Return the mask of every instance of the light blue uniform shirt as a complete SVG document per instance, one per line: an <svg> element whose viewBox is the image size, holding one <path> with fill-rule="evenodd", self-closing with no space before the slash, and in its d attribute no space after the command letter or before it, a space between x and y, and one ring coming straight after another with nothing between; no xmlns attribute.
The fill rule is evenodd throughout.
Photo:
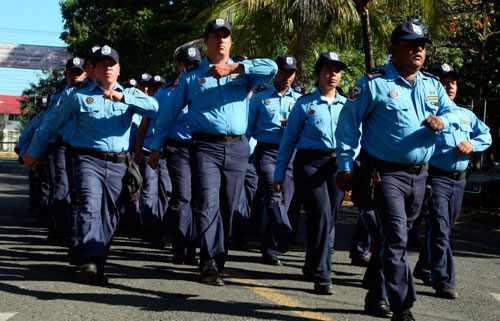
<svg viewBox="0 0 500 321"><path fill-rule="evenodd" d="M73 117L75 118L75 132L69 143L75 147L81 147L90 148L102 152L122 152L128 150L131 124L133 115L137 113L144 115L152 114L158 110L158 105L155 99L146 95L138 90L133 88L125 90L119 84L115 85L114 90L124 93L124 102L114 102L102 97L104 91L97 82L93 82L90 86L74 92L68 97L60 107L61 112L57 114L52 114L51 118L46 121L35 136L27 153L33 157L38 158L40 153L44 152L51 137Z"/></svg>
<svg viewBox="0 0 500 321"><path fill-rule="evenodd" d="M166 101L166 108L160 114L156 124L156 131L153 140L152 149L160 151L168 135L172 130L181 110L187 106L190 124L192 132L200 132L215 135L240 135L245 134L248 123L248 97L251 90L257 86L270 82L274 77L277 71L277 67L274 61L267 59L246 60L238 63L244 66L244 72L240 74L232 74L217 80L210 75L209 69L212 65L206 58L195 68L188 68L181 74ZM232 60L228 59L227 64L233 64Z"/></svg>
<svg viewBox="0 0 500 321"><path fill-rule="evenodd" d="M258 141L279 145L285 128L281 126L280 120L287 119L297 100L301 95L290 87L284 95L280 95L274 84L256 93L255 93L250 101L248 126L247 135L254 138Z"/></svg>
<svg viewBox="0 0 500 321"><path fill-rule="evenodd" d="M335 135L339 115L346 99L337 92L336 96L331 104L322 96L320 91L317 88L313 93L304 96L299 99L288 120L277 157L274 176L274 180L280 181L284 180L288 164L295 148L298 149L317 150L325 152L333 152L336 146Z"/></svg>
<svg viewBox="0 0 500 321"><path fill-rule="evenodd" d="M478 119L474 113L467 109L458 107L454 113L458 116L460 124L458 129L452 132L444 130L436 134L436 139L435 150L429 162L430 165L444 171L462 171L467 168L470 155L461 156L457 155L454 149L456 146L465 141L469 141L473 146L473 151L478 152L486 150L491 144L492 141L489 128L483 122Z"/></svg>
<svg viewBox="0 0 500 321"><path fill-rule="evenodd" d="M20 136L16 145L16 149L17 148L21 149L24 144L25 146L26 142L30 142L35 133L37 128L39 127L43 120L43 119L47 112L48 111L44 110L36 113L27 123Z"/></svg>
<svg viewBox="0 0 500 321"><path fill-rule="evenodd" d="M347 101L339 117L339 123L335 135L338 142L337 149L337 158L339 165L339 172L352 171L354 156L361 136L361 146L372 156L385 161L407 164L420 164L428 162L434 150L436 134L420 124L432 114L441 117L446 131L452 124L455 128L459 125L457 118L451 111L456 108L455 104L451 101L443 87L438 80L419 72L416 77L412 86L399 74L392 63L382 68L386 75L369 80L368 76L363 76L351 90Z"/></svg>

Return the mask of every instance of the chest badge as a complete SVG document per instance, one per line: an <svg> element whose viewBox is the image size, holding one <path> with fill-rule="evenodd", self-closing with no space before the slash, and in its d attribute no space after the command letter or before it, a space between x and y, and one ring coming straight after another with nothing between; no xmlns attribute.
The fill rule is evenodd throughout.
<svg viewBox="0 0 500 321"><path fill-rule="evenodd" d="M389 94L390 94L390 97L395 99L399 98L399 92L395 90L391 90Z"/></svg>
<svg viewBox="0 0 500 321"><path fill-rule="evenodd" d="M205 78L201 78L200 77L199 82L200 85L204 85L206 83L206 79Z"/></svg>
<svg viewBox="0 0 500 321"><path fill-rule="evenodd" d="M311 116L315 114L315 110L309 110L309 115L311 115Z"/></svg>
<svg viewBox="0 0 500 321"><path fill-rule="evenodd" d="M295 102L290 102L290 109L291 109L295 106Z"/></svg>
<svg viewBox="0 0 500 321"><path fill-rule="evenodd" d="M265 102L265 104L269 105L270 103L271 105L271 99L266 99Z"/></svg>
<svg viewBox="0 0 500 321"><path fill-rule="evenodd" d="M94 102L94 98L92 97L87 97L86 102L88 104L92 104Z"/></svg>

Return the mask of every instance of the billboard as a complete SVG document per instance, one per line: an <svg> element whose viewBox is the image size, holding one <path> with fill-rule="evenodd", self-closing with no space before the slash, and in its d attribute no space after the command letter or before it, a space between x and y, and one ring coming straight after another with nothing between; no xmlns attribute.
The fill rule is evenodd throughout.
<svg viewBox="0 0 500 321"><path fill-rule="evenodd" d="M0 67L6 67L32 69L43 70L64 70L66 61L73 56L69 53L68 53L66 48L62 47L37 46L33 45L8 44L0 43Z"/></svg>

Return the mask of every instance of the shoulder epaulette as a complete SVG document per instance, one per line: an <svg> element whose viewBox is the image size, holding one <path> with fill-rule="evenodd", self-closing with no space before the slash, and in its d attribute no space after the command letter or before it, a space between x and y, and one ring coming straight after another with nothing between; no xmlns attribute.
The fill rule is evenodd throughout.
<svg viewBox="0 0 500 321"><path fill-rule="evenodd" d="M383 69L377 68L371 70L365 74L369 79L369 80L373 80L374 79L385 75L386 73Z"/></svg>
<svg viewBox="0 0 500 321"><path fill-rule="evenodd" d="M254 93L258 93L264 91L268 88L268 86L262 85L259 86L254 89Z"/></svg>
<svg viewBox="0 0 500 321"><path fill-rule="evenodd" d="M336 90L339 95L347 98L347 96L345 94L343 90L339 85L337 88L336 86Z"/></svg>
<svg viewBox="0 0 500 321"><path fill-rule="evenodd" d="M298 85L293 87L292 86L292 90L299 94L303 95L305 93L305 89L302 87Z"/></svg>
<svg viewBox="0 0 500 321"><path fill-rule="evenodd" d="M196 64L189 66L185 68L183 72L186 74L195 70L199 68L199 64Z"/></svg>
<svg viewBox="0 0 500 321"><path fill-rule="evenodd" d="M72 83L72 87L76 90L79 90L85 88L89 86L89 83L88 82L84 82L80 81L81 82L77 82L73 84Z"/></svg>
<svg viewBox="0 0 500 321"><path fill-rule="evenodd" d="M171 81L166 83L161 87L165 88L168 88L173 86L175 82L176 81Z"/></svg>
<svg viewBox="0 0 500 321"><path fill-rule="evenodd" d="M439 77L429 72L425 71L421 71L422 74L428 77L434 78L434 79L439 81L440 80Z"/></svg>
<svg viewBox="0 0 500 321"><path fill-rule="evenodd" d="M297 101L302 99L306 97L311 95L313 93L307 93L303 95L297 99Z"/></svg>

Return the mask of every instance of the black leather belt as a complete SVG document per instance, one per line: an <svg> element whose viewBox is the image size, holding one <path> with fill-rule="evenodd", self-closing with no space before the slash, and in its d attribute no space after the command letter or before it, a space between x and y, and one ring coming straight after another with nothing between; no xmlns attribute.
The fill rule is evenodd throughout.
<svg viewBox="0 0 500 321"><path fill-rule="evenodd" d="M150 156L151 152L147 151L148 150L143 150L144 157L145 156Z"/></svg>
<svg viewBox="0 0 500 321"><path fill-rule="evenodd" d="M267 143L265 142L259 141L258 140L257 145L262 147L264 148L275 149L279 149L280 145L278 144Z"/></svg>
<svg viewBox="0 0 500 321"><path fill-rule="evenodd" d="M372 157L374 160L375 168L381 172L388 171L402 171L411 174L419 175L427 171L429 167L428 163L418 164L406 164L393 162L385 161Z"/></svg>
<svg viewBox="0 0 500 321"><path fill-rule="evenodd" d="M97 158L101 160L108 161L115 163L126 163L128 153L127 151L118 153L100 152L93 149L81 147L76 147L75 150L76 153L91 156Z"/></svg>
<svg viewBox="0 0 500 321"><path fill-rule="evenodd" d="M316 157L320 158L325 157L329 157L336 158L337 156L336 152L334 151L326 151L314 150L302 149L298 149L297 152L298 153L304 154L312 157Z"/></svg>
<svg viewBox="0 0 500 321"><path fill-rule="evenodd" d="M215 135L204 133L198 132L196 132L192 134L193 140L198 140L212 142L227 142L238 141L243 139L247 136L243 135Z"/></svg>
<svg viewBox="0 0 500 321"><path fill-rule="evenodd" d="M462 180L466 178L466 171L444 171L431 166L429 168L429 175L434 176L442 176L453 179L454 180Z"/></svg>
<svg viewBox="0 0 500 321"><path fill-rule="evenodd" d="M190 141L184 141L168 138L163 148L166 149L164 148L168 146L173 147L186 147L186 149L189 145Z"/></svg>

